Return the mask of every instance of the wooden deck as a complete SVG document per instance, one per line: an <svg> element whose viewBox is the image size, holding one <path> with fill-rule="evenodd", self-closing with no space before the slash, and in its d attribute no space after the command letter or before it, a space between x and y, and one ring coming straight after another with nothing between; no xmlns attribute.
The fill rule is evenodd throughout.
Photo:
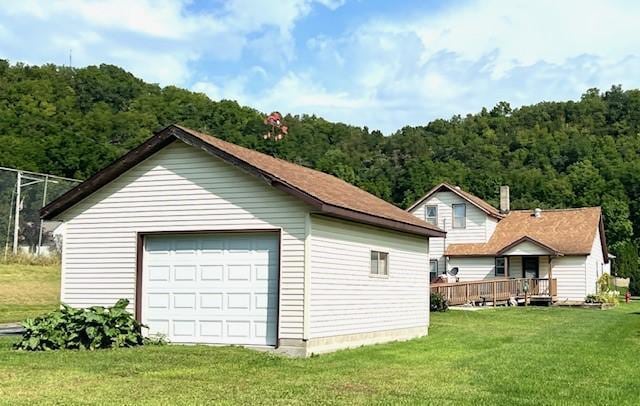
<svg viewBox="0 0 640 406"><path fill-rule="evenodd" d="M508 279L490 279L477 281L431 284L431 293L440 293L447 299L450 305L462 305L467 303L484 304L491 304L494 306L501 302L506 303L511 298L528 303L532 301L545 301L550 303L554 301L557 294L557 279L552 279L550 284L549 279L543 278L512 278Z"/></svg>

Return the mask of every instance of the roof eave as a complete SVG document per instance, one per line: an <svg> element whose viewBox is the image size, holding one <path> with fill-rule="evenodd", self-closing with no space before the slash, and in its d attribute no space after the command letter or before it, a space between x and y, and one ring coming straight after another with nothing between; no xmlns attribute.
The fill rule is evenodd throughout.
<svg viewBox="0 0 640 406"><path fill-rule="evenodd" d="M524 236L508 244L496 252L496 255L502 255L509 250L515 247L524 242L531 242L539 247L548 251L555 256L560 256L564 255L562 252L546 244L539 241L534 238L528 236Z"/></svg>
<svg viewBox="0 0 640 406"><path fill-rule="evenodd" d="M443 187L450 191L479 209L489 216L494 218L500 220L506 217L504 214L494 213L479 205L475 202L470 199L462 193L450 185L446 183L441 183L436 186L427 192L423 197L418 200L408 208L407 207L406 211L411 211L421 204L429 198L434 194L438 192Z"/></svg>
<svg viewBox="0 0 640 406"><path fill-rule="evenodd" d="M355 221L359 223L367 224L387 229L428 237L446 237L446 231L437 230L412 224L383 218L365 213L346 209L335 205L323 204L320 210L323 214L334 217Z"/></svg>
<svg viewBox="0 0 640 406"><path fill-rule="evenodd" d="M327 204L315 197L260 169L237 157L212 145L189 133L177 125L170 125L157 133L153 136L76 187L72 189L41 209L40 214L44 220L52 219L90 195L142 161L177 139L187 144L200 149L229 163L261 179L270 185L300 199L317 210L325 214L397 231L428 237L444 237L446 232L377 216Z"/></svg>
<svg viewBox="0 0 640 406"><path fill-rule="evenodd" d="M76 204L136 165L147 157L160 150L175 140L172 133L165 132L166 129L155 134L144 142L107 166L99 171L77 186L71 189L40 209L40 217L44 220L51 220L60 214Z"/></svg>

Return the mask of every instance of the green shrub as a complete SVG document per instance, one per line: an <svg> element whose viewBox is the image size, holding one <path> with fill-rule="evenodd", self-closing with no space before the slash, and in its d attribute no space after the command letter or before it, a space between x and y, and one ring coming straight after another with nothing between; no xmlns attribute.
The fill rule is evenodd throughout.
<svg viewBox="0 0 640 406"><path fill-rule="evenodd" d="M127 347L142 345L144 341L141 331L142 326L126 309L129 301L121 298L113 307L107 308L100 306L96 306L84 309L77 309L63 304L61 309L36 318L26 320L23 324L25 331L21 340L15 345L16 349L35 351L65 349L85 349L92 350L104 348Z"/></svg>
<svg viewBox="0 0 640 406"><path fill-rule="evenodd" d="M431 311L438 311L443 312L448 310L448 301L441 293L437 292L431 294L430 305L430 306Z"/></svg>
<svg viewBox="0 0 640 406"><path fill-rule="evenodd" d="M608 304L617 305L619 302L619 292L614 290L610 290L608 291L599 293L597 296L597 301L600 303L604 303Z"/></svg>
<svg viewBox="0 0 640 406"><path fill-rule="evenodd" d="M597 283L597 291L600 292L606 292L610 291L612 286L613 286L613 279L610 274L606 273L604 273L598 278Z"/></svg>

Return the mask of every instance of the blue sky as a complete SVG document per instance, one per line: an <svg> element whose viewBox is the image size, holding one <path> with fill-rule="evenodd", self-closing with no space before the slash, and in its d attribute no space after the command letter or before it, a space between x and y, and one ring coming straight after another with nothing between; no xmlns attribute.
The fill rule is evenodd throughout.
<svg viewBox="0 0 640 406"><path fill-rule="evenodd" d="M307 113L391 133L405 125L422 125L433 119L475 112L505 99L515 106L547 100L577 99L588 87L607 89L613 84L622 84L624 88L640 87L640 1L550 0L419 1L343 0L239 0L184 1L106 0L98 2L74 0L26 1L2 1L0 9L0 57L32 64L52 63L66 64L71 48L74 66L108 63L119 65L149 82L183 87L208 94L212 99L233 99L266 112Z"/></svg>

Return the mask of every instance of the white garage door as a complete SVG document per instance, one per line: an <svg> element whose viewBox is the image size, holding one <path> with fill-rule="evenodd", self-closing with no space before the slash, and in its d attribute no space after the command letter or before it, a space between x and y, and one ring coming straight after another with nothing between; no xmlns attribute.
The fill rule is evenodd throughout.
<svg viewBox="0 0 640 406"><path fill-rule="evenodd" d="M278 270L278 238L276 233L221 233L213 235L190 235L146 236L143 261L142 312L143 323L149 326L150 334L162 333L172 342L271 345L276 345Z"/></svg>

